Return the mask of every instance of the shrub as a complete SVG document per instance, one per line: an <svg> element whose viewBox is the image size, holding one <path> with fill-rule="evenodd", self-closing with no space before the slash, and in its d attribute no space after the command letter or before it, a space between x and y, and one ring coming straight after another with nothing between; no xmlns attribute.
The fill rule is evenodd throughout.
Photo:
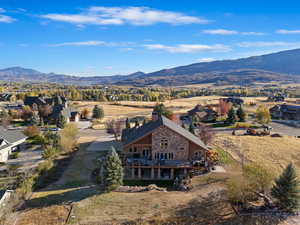
<svg viewBox="0 0 300 225"><path fill-rule="evenodd" d="M51 147L46 147L43 152L42 155L43 158L46 159L53 159L58 153L58 149Z"/></svg>
<svg viewBox="0 0 300 225"><path fill-rule="evenodd" d="M272 185L274 179L274 175L270 170L263 166L256 163L249 163L244 166L243 170L243 174L248 180L248 181L254 192L265 193L270 190L270 188Z"/></svg>
<svg viewBox="0 0 300 225"><path fill-rule="evenodd" d="M249 183L245 178L241 177L236 177L228 180L226 184L227 188L227 192L228 198L233 204L240 204L243 206L244 206L250 201L256 198L256 194L254 194Z"/></svg>
<svg viewBox="0 0 300 225"><path fill-rule="evenodd" d="M271 116L269 111L267 107L261 105L257 108L256 113L256 119L258 123L263 124L267 124L271 122Z"/></svg>
<svg viewBox="0 0 300 225"><path fill-rule="evenodd" d="M37 126L28 126L23 132L26 136L32 138L32 137L36 137L36 136L40 135L41 131L40 130Z"/></svg>
<svg viewBox="0 0 300 225"><path fill-rule="evenodd" d="M76 137L78 133L78 128L73 124L67 124L63 130L62 129L60 133L59 144L60 146L63 151L66 152L72 151L75 146L76 148L76 142L77 144Z"/></svg>
<svg viewBox="0 0 300 225"><path fill-rule="evenodd" d="M98 106L99 105L96 105L93 110L93 118L98 119L103 119L104 117L104 112L103 108Z"/></svg>
<svg viewBox="0 0 300 225"><path fill-rule="evenodd" d="M47 143L47 141L44 136L41 135L37 135L39 136L34 136L36 137L32 138L32 140L31 144L40 145L46 145Z"/></svg>

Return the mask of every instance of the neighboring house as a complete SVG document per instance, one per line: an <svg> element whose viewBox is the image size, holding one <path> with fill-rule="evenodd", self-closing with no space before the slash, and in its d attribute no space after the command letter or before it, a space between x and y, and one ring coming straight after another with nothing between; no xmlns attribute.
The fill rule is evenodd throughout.
<svg viewBox="0 0 300 225"><path fill-rule="evenodd" d="M277 105L269 109L271 116L274 119L291 120L300 121L300 106L298 105L293 105L284 104L280 105Z"/></svg>
<svg viewBox="0 0 300 225"><path fill-rule="evenodd" d="M42 106L48 105L52 107L52 112L48 117L43 119L50 123L56 123L60 115L63 115L67 123L71 121L78 122L80 119L80 113L76 110L69 107L68 102L65 97L60 96L56 96L51 98L46 98L39 96L26 96L25 101L24 99L24 104L29 106L32 108L38 108Z"/></svg>
<svg viewBox="0 0 300 225"><path fill-rule="evenodd" d="M197 170L206 170L208 165L207 160L206 153L208 149L206 145L197 137L177 124L163 116L158 116L154 113L151 121L137 128L124 129L122 133L123 152L123 159L125 171L125 179L158 180L172 180L178 177L186 176L190 172Z"/></svg>
<svg viewBox="0 0 300 225"><path fill-rule="evenodd" d="M6 162L8 159L10 154L14 151L19 150L21 145L25 142L27 137L20 131L18 130L8 130L1 126L0 127L0 162Z"/></svg>
<svg viewBox="0 0 300 225"><path fill-rule="evenodd" d="M188 115L190 118L190 119L194 118L199 122L215 122L217 118L218 115L219 114L210 107L208 106L202 106L198 104L192 110L188 111Z"/></svg>
<svg viewBox="0 0 300 225"><path fill-rule="evenodd" d="M0 101L9 102L13 100L13 95L11 94L6 93L2 93L1 95L0 93Z"/></svg>
<svg viewBox="0 0 300 225"><path fill-rule="evenodd" d="M228 97L230 98L221 98L221 100L225 101L223 102L232 103L234 105L241 105L245 102L243 101L245 100L238 98Z"/></svg>
<svg viewBox="0 0 300 225"><path fill-rule="evenodd" d="M267 100L267 101L272 102L283 102L285 100L285 96L281 94L276 94L278 95L269 96Z"/></svg>

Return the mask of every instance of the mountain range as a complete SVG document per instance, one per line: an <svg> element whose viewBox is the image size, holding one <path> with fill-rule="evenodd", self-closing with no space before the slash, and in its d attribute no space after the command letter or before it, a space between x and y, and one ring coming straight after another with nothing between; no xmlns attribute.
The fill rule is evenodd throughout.
<svg viewBox="0 0 300 225"><path fill-rule="evenodd" d="M83 77L51 73L44 73L31 69L27 69L20 67L13 67L4 69L0 69L0 80L4 81L27 82L49 82L53 83L86 85L97 84L131 85L140 86L155 85L168 86L205 83L228 84L249 84L255 82L286 81L284 82L300 82L300 49L295 49L275 53L232 60L222 60L210 62L195 63L189 65L166 69L150 73L137 72L132 74L126 75L103 76Z"/></svg>

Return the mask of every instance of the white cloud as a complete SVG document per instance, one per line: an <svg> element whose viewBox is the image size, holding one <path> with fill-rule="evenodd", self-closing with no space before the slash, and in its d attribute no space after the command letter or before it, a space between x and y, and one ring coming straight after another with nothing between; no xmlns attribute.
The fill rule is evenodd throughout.
<svg viewBox="0 0 300 225"><path fill-rule="evenodd" d="M244 42L238 43L238 46L241 47L245 48L254 47L298 47L300 46L300 42L284 42L280 41L266 42L261 41L259 42Z"/></svg>
<svg viewBox="0 0 300 225"><path fill-rule="evenodd" d="M158 23L166 23L175 25L182 24L191 24L195 23L202 24L206 24L210 21L198 17L190 16L178 12L166 11L158 10L146 7L91 7L77 14L49 14L41 15L41 17L55 21L67 22L70 23L77 24L112 25L120 25L124 24L139 25L150 25Z"/></svg>
<svg viewBox="0 0 300 225"><path fill-rule="evenodd" d="M69 42L67 42L51 44L46 45L49 47L56 47L73 46L79 46L77 47L84 46L97 46L114 47L127 47L135 45L135 42L110 42L94 40L91 40L87 41Z"/></svg>
<svg viewBox="0 0 300 225"><path fill-rule="evenodd" d="M207 52L226 52L231 50L229 47L221 44L211 45L207 45L187 44L182 44L174 46L170 46L159 44L147 44L149 45L144 45L147 49L156 50L161 50L166 51L172 53L188 53Z"/></svg>
<svg viewBox="0 0 300 225"><path fill-rule="evenodd" d="M15 19L9 16L4 15L0 14L0 19L0 23L11 23L15 21ZM4 9L0 8L0 12L1 13L2 13L6 11L1 11L2 10Z"/></svg>
<svg viewBox="0 0 300 225"><path fill-rule="evenodd" d="M11 23L15 21L15 19L9 16L5 15L2 14L6 12L6 10L2 8L0 8L0 14L1 12L0 17L0 23Z"/></svg>
<svg viewBox="0 0 300 225"><path fill-rule="evenodd" d="M258 32L242 32L234 30L218 29L215 29L211 30L204 30L203 33L217 35L263 35L266 33Z"/></svg>
<svg viewBox="0 0 300 225"><path fill-rule="evenodd" d="M277 30L276 33L283 34L300 34L300 30L293 30L279 29L281 30Z"/></svg>
<svg viewBox="0 0 300 225"><path fill-rule="evenodd" d="M56 47L71 46L105 46L110 45L106 42L102 41L84 41L80 42L66 42L54 44L50 44L46 46L52 47Z"/></svg>
<svg viewBox="0 0 300 225"><path fill-rule="evenodd" d="M213 58L202 58L197 60L199 62L211 62L216 60Z"/></svg>

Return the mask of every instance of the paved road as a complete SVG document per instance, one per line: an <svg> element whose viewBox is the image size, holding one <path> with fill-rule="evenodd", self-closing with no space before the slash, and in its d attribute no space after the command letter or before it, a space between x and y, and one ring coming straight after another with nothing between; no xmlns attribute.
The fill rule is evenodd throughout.
<svg viewBox="0 0 300 225"><path fill-rule="evenodd" d="M274 133L278 133L283 135L292 136L300 136L300 128L297 128L282 124L274 122L272 122L268 125L270 126L274 129L271 130L271 134ZM231 134L234 129L230 128L214 128L213 130L218 133L226 133ZM237 133L245 133L245 129L239 129L238 128Z"/></svg>
<svg viewBox="0 0 300 225"><path fill-rule="evenodd" d="M284 135L293 136L300 136L300 128L297 128L293 127L278 123L274 122L271 122L270 125L273 129L272 130L273 133L279 133Z"/></svg>

